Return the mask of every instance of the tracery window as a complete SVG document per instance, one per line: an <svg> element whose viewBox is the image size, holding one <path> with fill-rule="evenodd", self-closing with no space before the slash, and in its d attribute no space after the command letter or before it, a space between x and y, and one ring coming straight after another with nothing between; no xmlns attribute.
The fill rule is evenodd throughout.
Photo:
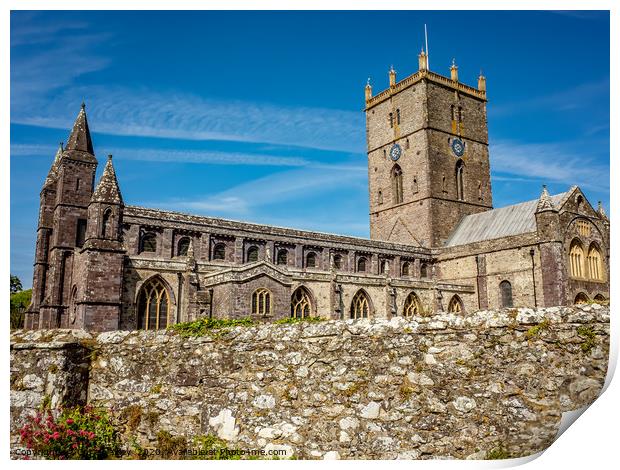
<svg viewBox="0 0 620 470"><path fill-rule="evenodd" d="M410 263L408 262L404 262L402 265L401 271L401 275L404 277L406 277L410 275Z"/></svg>
<svg viewBox="0 0 620 470"><path fill-rule="evenodd" d="M277 256L276 263L279 265L287 265L288 253L289 252L285 249L281 249L277 251Z"/></svg>
<svg viewBox="0 0 620 470"><path fill-rule="evenodd" d="M315 268L316 266L316 254L313 252L309 252L306 256L306 267L311 268Z"/></svg>
<svg viewBox="0 0 620 470"><path fill-rule="evenodd" d="M448 312L453 313L462 313L463 309L462 302L460 298L456 295L454 295L451 299L448 305Z"/></svg>
<svg viewBox="0 0 620 470"><path fill-rule="evenodd" d="M157 241L155 233L150 232L146 232L148 233L143 234L141 242L141 252L156 252L157 245Z"/></svg>
<svg viewBox="0 0 620 470"><path fill-rule="evenodd" d="M420 268L420 277L423 278L427 278L428 276L428 267L426 263L421 263Z"/></svg>
<svg viewBox="0 0 620 470"><path fill-rule="evenodd" d="M583 248L581 244L578 240L574 240L571 244L569 253L570 263L570 272L572 277L576 277L580 278L584 277L584 268L583 264L584 258L584 253Z"/></svg>
<svg viewBox="0 0 620 470"><path fill-rule="evenodd" d="M168 325L168 314L170 310L170 300L168 292L164 283L159 277L155 277L146 282L141 288L138 297L137 305L138 319L138 328L148 330L165 329Z"/></svg>
<svg viewBox="0 0 620 470"><path fill-rule="evenodd" d="M333 263L335 268L337 269L341 269L342 267L342 263L343 259L341 255L339 254L335 254L333 258Z"/></svg>
<svg viewBox="0 0 620 470"><path fill-rule="evenodd" d="M225 260L226 254L226 245L223 243L219 243L214 246L213 257L214 260Z"/></svg>
<svg viewBox="0 0 620 470"><path fill-rule="evenodd" d="M258 261L258 257L259 251L258 247L253 245L254 246L251 246L247 249L246 262L254 262Z"/></svg>
<svg viewBox="0 0 620 470"><path fill-rule="evenodd" d="M189 249L190 244L190 240L189 237L183 237L178 241L177 248L177 256L187 256Z"/></svg>
<svg viewBox="0 0 620 470"><path fill-rule="evenodd" d="M354 319L364 318L368 318L370 313L369 300L367 295L362 289L355 294L353 298L351 305L350 317Z"/></svg>
<svg viewBox="0 0 620 470"><path fill-rule="evenodd" d="M309 293L305 287L301 286L296 289L292 296L291 301L291 318L306 318L311 316L312 306Z"/></svg>
<svg viewBox="0 0 620 470"><path fill-rule="evenodd" d="M602 257L600 252L596 245L592 244L589 249L587 257L588 269L588 274L590 279L599 280L604 280L602 265Z"/></svg>
<svg viewBox="0 0 620 470"><path fill-rule="evenodd" d="M392 183L393 187L394 203L398 204L403 202L403 181L402 170L399 165L395 164L392 170Z"/></svg>
<svg viewBox="0 0 620 470"><path fill-rule="evenodd" d="M271 314L271 294L269 290L265 288L260 288L253 292L252 299L252 314L254 315L267 316Z"/></svg>
<svg viewBox="0 0 620 470"><path fill-rule="evenodd" d="M510 282L506 280L499 283L501 299L501 306L504 308L509 307L513 307L512 287Z"/></svg>
<svg viewBox="0 0 620 470"><path fill-rule="evenodd" d="M406 318L410 318L417 315L421 314L421 307L419 299L417 295L412 292L408 296L405 302L403 310L403 316Z"/></svg>
<svg viewBox="0 0 620 470"><path fill-rule="evenodd" d="M577 232L581 235L585 237L589 237L591 234L591 226L589 222L585 220L578 220L576 224L577 228Z"/></svg>

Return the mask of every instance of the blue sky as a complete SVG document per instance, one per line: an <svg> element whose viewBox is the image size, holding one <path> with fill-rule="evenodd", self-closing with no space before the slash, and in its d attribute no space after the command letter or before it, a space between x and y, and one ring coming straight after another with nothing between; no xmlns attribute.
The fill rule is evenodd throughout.
<svg viewBox="0 0 620 470"><path fill-rule="evenodd" d="M84 99L97 157L101 163L112 152L125 203L130 204L365 237L369 234L363 95L367 77L371 77L375 93L387 87L389 66L393 64L401 79L416 71L425 22L429 27L430 69L447 76L452 58L456 58L461 81L474 85L481 68L487 77L490 144L494 206L498 207L538 197L543 182L556 194L575 184L580 185L593 205L599 200L609 207L609 15L605 12L394 12L15 12L11 13L11 270L27 286L31 285L39 192L60 141L64 141Z"/></svg>

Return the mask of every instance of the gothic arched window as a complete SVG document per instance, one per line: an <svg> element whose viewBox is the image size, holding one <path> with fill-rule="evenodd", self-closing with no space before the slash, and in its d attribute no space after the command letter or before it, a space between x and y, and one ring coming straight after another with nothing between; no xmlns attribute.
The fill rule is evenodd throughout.
<svg viewBox="0 0 620 470"><path fill-rule="evenodd" d="M170 309L170 299L167 288L161 278L156 277L147 281L141 288L138 297L137 307L138 319L138 328L148 330L165 329L168 325L168 316Z"/></svg>
<svg viewBox="0 0 620 470"><path fill-rule="evenodd" d="M335 254L333 258L333 263L335 268L337 269L341 269L342 267L342 263L343 259L341 255L339 254Z"/></svg>
<svg viewBox="0 0 620 470"><path fill-rule="evenodd" d="M389 269L389 261L385 260L382 260L380 263L380 274L384 274L388 273Z"/></svg>
<svg viewBox="0 0 620 470"><path fill-rule="evenodd" d="M426 263L421 263L420 268L420 277L423 278L427 278L428 276L428 267Z"/></svg>
<svg viewBox="0 0 620 470"><path fill-rule="evenodd" d="M513 302L512 287L510 282L506 280L499 283L501 299L501 307L505 308L509 307L513 307Z"/></svg>
<svg viewBox="0 0 620 470"><path fill-rule="evenodd" d="M366 270L366 258L364 257L360 257L357 261L357 272L365 272Z"/></svg>
<svg viewBox="0 0 620 470"><path fill-rule="evenodd" d="M581 292L580 293L579 292L575 298L574 303L574 304L579 305L588 303L590 299L589 298L585 293Z"/></svg>
<svg viewBox="0 0 620 470"><path fill-rule="evenodd" d="M456 295L454 295L451 299L448 305L448 312L453 313L462 313L463 311L463 307L461 299Z"/></svg>
<svg viewBox="0 0 620 470"><path fill-rule="evenodd" d="M404 277L406 277L410 275L410 263L408 262L404 262L402 265L401 271L401 275Z"/></svg>
<svg viewBox="0 0 620 470"><path fill-rule="evenodd" d="M313 252L309 252L306 256L306 267L309 268L315 268L316 266L316 254Z"/></svg>
<svg viewBox="0 0 620 470"><path fill-rule="evenodd" d="M225 260L226 256L226 245L223 243L219 243L214 246L213 256L213 260Z"/></svg>
<svg viewBox="0 0 620 470"><path fill-rule="evenodd" d="M310 295L308 291L305 287L301 286L296 289L292 296L291 301L291 318L306 318L311 316L312 305Z"/></svg>
<svg viewBox="0 0 620 470"><path fill-rule="evenodd" d="M421 307L420 302L418 297L415 293L411 292L408 296L405 302L403 310L403 316L406 318L410 318L417 315L421 314Z"/></svg>
<svg viewBox="0 0 620 470"><path fill-rule="evenodd" d="M464 180L463 176L464 168L464 164L462 160L459 160L456 165L455 171L456 185L456 192L458 200L464 200Z"/></svg>
<svg viewBox="0 0 620 470"><path fill-rule="evenodd" d="M398 204L403 202L403 181L402 170L400 166L396 164L392 170L392 179L393 193L394 203Z"/></svg>
<svg viewBox="0 0 620 470"><path fill-rule="evenodd" d="M141 252L156 252L157 246L157 241L156 236L153 232L148 232L143 234L141 241Z"/></svg>
<svg viewBox="0 0 620 470"><path fill-rule="evenodd" d="M369 299L365 291L359 290L353 298L351 305L350 313L350 317L354 319L364 318L368 318L370 313L370 304Z"/></svg>
<svg viewBox="0 0 620 470"><path fill-rule="evenodd" d="M271 312L271 294L269 290L265 288L260 288L253 292L252 299L252 315L268 316Z"/></svg>
<svg viewBox="0 0 620 470"><path fill-rule="evenodd" d="M190 244L190 240L189 237L183 237L178 241L177 248L177 256L187 256L189 249Z"/></svg>
<svg viewBox="0 0 620 470"><path fill-rule="evenodd" d="M587 257L588 271L588 275L590 279L599 280L604 280L602 265L602 257L600 252L598 248L595 244L592 244L589 249Z"/></svg>
<svg viewBox="0 0 620 470"><path fill-rule="evenodd" d="M584 268L583 264L584 260L584 253L583 248L581 244L578 240L574 240L571 244L569 252L570 262L570 273L572 277L576 277L580 278L584 277Z"/></svg>
<svg viewBox="0 0 620 470"><path fill-rule="evenodd" d="M246 260L249 264L249 262L254 262L258 261L258 257L259 251L258 247L253 245L254 246L251 246L247 249Z"/></svg>
<svg viewBox="0 0 620 470"><path fill-rule="evenodd" d="M279 265L287 265L287 263L288 253L286 249L281 249L277 251L277 256L276 263Z"/></svg>
<svg viewBox="0 0 620 470"><path fill-rule="evenodd" d="M103 238L107 238L111 235L109 231L110 220L112 216L112 212L111 208L107 208L103 213L101 229L101 235Z"/></svg>

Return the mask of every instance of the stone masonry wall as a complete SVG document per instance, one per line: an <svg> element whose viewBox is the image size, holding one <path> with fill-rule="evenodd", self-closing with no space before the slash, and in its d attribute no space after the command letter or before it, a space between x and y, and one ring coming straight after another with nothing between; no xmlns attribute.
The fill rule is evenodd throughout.
<svg viewBox="0 0 620 470"><path fill-rule="evenodd" d="M237 327L199 338L186 339L173 332L115 331L95 335L69 330L17 332L11 338L11 383L12 445L17 441L16 431L26 415L50 395L53 403L85 400L114 409L126 436L134 436L143 447L156 448L158 431L167 430L175 437L214 434L227 441L232 449L283 449L298 458L386 459L399 458L484 458L491 449L503 448L510 456L524 456L547 448L556 436L562 412L583 407L597 398L605 378L608 359L609 310L597 304L571 308L517 309L478 312L464 317L447 314L412 319L337 321L288 325L265 324L254 327ZM132 414L131 425L121 417Z"/></svg>

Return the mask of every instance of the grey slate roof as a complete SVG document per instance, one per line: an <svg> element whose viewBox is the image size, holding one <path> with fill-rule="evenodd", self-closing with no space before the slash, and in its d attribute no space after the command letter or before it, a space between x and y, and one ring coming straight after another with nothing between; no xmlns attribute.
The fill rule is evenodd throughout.
<svg viewBox="0 0 620 470"><path fill-rule="evenodd" d="M535 215L539 201L539 199L495 209L464 217L450 237L444 246L449 247L529 233L536 231ZM569 192L565 192L550 197L553 206L557 209L560 203Z"/></svg>

